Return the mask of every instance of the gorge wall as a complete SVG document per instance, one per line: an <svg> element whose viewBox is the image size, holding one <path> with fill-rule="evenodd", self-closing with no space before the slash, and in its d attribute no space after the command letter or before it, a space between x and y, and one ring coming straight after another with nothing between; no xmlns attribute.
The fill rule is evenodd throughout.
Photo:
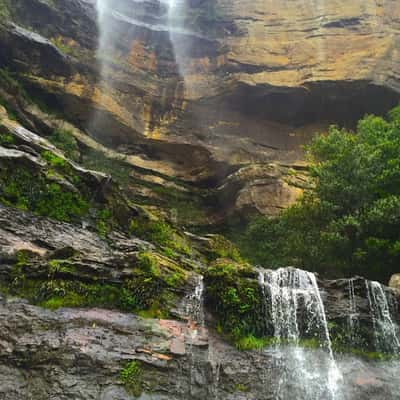
<svg viewBox="0 0 400 400"><path fill-rule="evenodd" d="M385 113L400 101L400 4L394 0L319 1L307 0L0 0L0 400L189 400L399 400L400 295L394 275L391 288L359 277L333 280L291 267L273 271L248 264L233 244L218 234L193 234L194 228L207 228L253 212L274 215L297 199L307 185L308 170L302 147L316 133L335 123L351 128L364 113Z"/></svg>
<svg viewBox="0 0 400 400"><path fill-rule="evenodd" d="M180 191L184 183L200 188L213 188L219 203L218 207L205 208L207 216L213 221L238 210L254 209L265 214L274 214L297 198L304 183L302 146L317 131L323 131L331 122L351 127L365 113L384 113L399 102L399 68L396 59L399 49L399 6L396 1L357 1L347 5L341 2L301 1L282 2L274 1L164 1L101 1L97 9L94 1L35 1L19 0L12 3L4 2L3 13L9 17L1 23L0 65L19 73L31 96L65 113L64 118L96 141L126 156L134 166L144 169L153 182L155 173L177 178ZM30 122L43 131L43 119L20 105L17 110ZM292 178L294 169L300 179Z"/></svg>

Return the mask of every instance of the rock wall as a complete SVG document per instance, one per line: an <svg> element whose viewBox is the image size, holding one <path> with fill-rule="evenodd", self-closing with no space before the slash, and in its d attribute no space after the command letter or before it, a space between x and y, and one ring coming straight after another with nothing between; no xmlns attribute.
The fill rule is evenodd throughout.
<svg viewBox="0 0 400 400"><path fill-rule="evenodd" d="M173 6L153 0L137 2L102 0L100 14L93 1L85 0L43 2L39 1L18 0L4 12L7 16L0 28L0 65L19 72L31 96L64 112L66 118L101 143L137 158L138 164L149 171L176 177L203 187L225 188L225 178L248 164L262 165L258 172L236 185L230 204L225 205L226 191L216 191L221 203L217 212L250 209L273 215L302 193L283 176L266 172L272 163L279 166L296 166L302 158L301 146L317 131L324 130L329 123L340 123L350 127L366 112L384 113L399 101L399 70L396 62L399 46L399 4L395 1L316 2L306 1L186 1Z"/></svg>
<svg viewBox="0 0 400 400"><path fill-rule="evenodd" d="M55 312L46 311L19 300L9 301L0 298L0 317L2 322L0 337L0 397L5 400L20 400L28 398L33 400L58 399L89 400L129 400L134 398L160 400L214 399L239 400L255 400L276 399L275 394L281 386L280 380L290 366L290 353L269 351L259 352L240 352L220 340L211 332L203 330L201 334L195 334L184 324L174 321L144 320L133 316L100 309L82 310L65 309ZM369 400L387 399L394 400L398 398L398 364L391 362L369 362L352 356L338 356L338 365L343 374L346 399ZM132 360L140 366L140 375L135 376L136 395L132 394L121 377L121 372ZM308 350L306 354L311 365L316 365L323 354L323 350ZM301 371L295 371L297 378L302 379ZM286 382L292 391L291 382Z"/></svg>

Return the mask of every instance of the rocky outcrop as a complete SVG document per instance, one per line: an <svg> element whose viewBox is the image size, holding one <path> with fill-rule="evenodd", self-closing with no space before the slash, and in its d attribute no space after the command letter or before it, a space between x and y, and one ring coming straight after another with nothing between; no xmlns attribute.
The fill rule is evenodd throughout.
<svg viewBox="0 0 400 400"><path fill-rule="evenodd" d="M213 399L236 400L261 400L274 397L281 388L281 376L290 372L290 353L276 352L272 349L261 352L239 352L205 330L196 334L180 322L163 320L144 320L134 316L101 309L67 309L51 312L27 304L20 300L7 301L0 298L0 316L1 322L0 341L0 397L5 400L20 400L24 399L41 400L54 398L80 400L129 400L134 398L160 400ZM339 357L338 364L343 374L347 398L361 400L396 399L398 395L397 364L381 362L379 365L348 356ZM130 387L121 372L133 361L138 368L134 376L135 396L130 391ZM317 365L322 355L320 350L308 350L305 355L313 365Z"/></svg>
<svg viewBox="0 0 400 400"><path fill-rule="evenodd" d="M399 27L399 6L395 1L379 2L359 0L345 5L339 1L319 4L295 1L284 5L278 2L187 1L175 6L153 0L132 3L125 0L101 1L97 10L93 1L83 0L50 2L18 0L11 7L4 3L3 14L7 16L0 26L0 65L16 72L31 97L58 110L62 109L66 119L101 143L131 157L132 161L152 174L160 173L194 184L196 188L224 187L246 175L236 191L229 191L232 200L227 205L222 194L218 208L205 210L211 220L236 211L250 208L266 214L274 214L298 197L301 191L288 183L288 177L268 173L271 162L280 170L297 166L302 157L301 146L317 131L324 130L329 123L337 123L351 126L366 112L384 113L398 102L399 72L395 62ZM44 132L39 118L30 118L38 132ZM258 165L258 171L252 178L247 169L248 165ZM226 178L244 167L243 172Z"/></svg>

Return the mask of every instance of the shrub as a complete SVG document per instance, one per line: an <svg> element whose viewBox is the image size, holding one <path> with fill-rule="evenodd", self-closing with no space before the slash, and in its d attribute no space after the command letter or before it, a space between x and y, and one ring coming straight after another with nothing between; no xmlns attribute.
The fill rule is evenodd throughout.
<svg viewBox="0 0 400 400"><path fill-rule="evenodd" d="M297 203L281 213L277 218L258 217L248 225L244 240L245 253L252 261L268 266L292 265L324 273L332 278L359 274L375 280L387 281L392 274L398 271L400 257L400 106L391 111L387 119L374 116L367 116L359 121L356 134L332 126L327 135L318 135L307 149L310 162L311 186Z"/></svg>

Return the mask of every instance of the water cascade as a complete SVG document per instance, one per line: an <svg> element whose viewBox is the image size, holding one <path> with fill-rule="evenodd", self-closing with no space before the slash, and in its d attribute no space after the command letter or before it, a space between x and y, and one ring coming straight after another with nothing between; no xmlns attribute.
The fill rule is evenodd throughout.
<svg viewBox="0 0 400 400"><path fill-rule="evenodd" d="M193 290L186 295L183 300L183 308L185 316L188 318L190 324L195 324L199 328L204 328L204 281L202 275L194 275L194 286Z"/></svg>
<svg viewBox="0 0 400 400"><path fill-rule="evenodd" d="M357 340L357 332L359 324L359 319L358 321L359 316L357 308L356 296L355 293L354 278L348 279L348 296L349 302L348 307L349 305L348 314L348 325L349 339L351 343L356 344Z"/></svg>
<svg viewBox="0 0 400 400"><path fill-rule="evenodd" d="M183 390L186 396L193 397L195 392L196 382L196 376L201 375L207 375L208 365L204 355L192 344L207 341L207 336L205 328L204 303L204 284L203 275L193 274L191 281L192 284L190 289L183 299L179 307L179 314L188 322L185 331L185 347L188 363L188 369L185 371L181 368L180 373L187 376L188 382L187 386ZM181 391L182 389L177 379L177 390Z"/></svg>
<svg viewBox="0 0 400 400"><path fill-rule="evenodd" d="M378 351L392 353L400 353L400 342L398 333L398 329L395 324L391 315L390 303L387 295L381 284L379 282L371 281L367 281L366 283L368 299L370 307L371 316L374 328L375 344Z"/></svg>
<svg viewBox="0 0 400 400"><path fill-rule="evenodd" d="M264 295L266 328L271 320L273 334L277 342L276 350L278 354L278 365L283 371L276 393L276 399L286 399L290 397L302 400L320 400L325 399L336 400L340 398L339 387L341 375L334 359L324 307L315 275L309 272L292 268L286 268L273 271L260 270L259 275L259 283ZM320 350L305 350L301 339L310 339L312 343L319 343Z"/></svg>
<svg viewBox="0 0 400 400"><path fill-rule="evenodd" d="M357 320L357 308L355 296L354 279L349 279L348 287L349 303L349 325L350 331L353 331L355 324Z"/></svg>

